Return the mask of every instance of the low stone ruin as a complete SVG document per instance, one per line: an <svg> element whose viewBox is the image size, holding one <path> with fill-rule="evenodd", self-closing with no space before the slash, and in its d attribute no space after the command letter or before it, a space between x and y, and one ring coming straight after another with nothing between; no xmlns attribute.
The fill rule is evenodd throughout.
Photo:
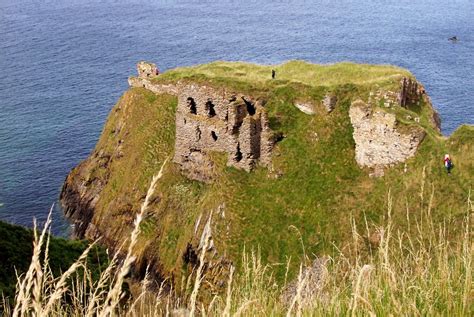
<svg viewBox="0 0 474 317"><path fill-rule="evenodd" d="M403 78L400 83L401 88L398 97L398 102L400 106L405 107L411 104L418 104L423 99L426 94L425 88L416 81L410 78Z"/></svg>
<svg viewBox="0 0 474 317"><path fill-rule="evenodd" d="M153 63L138 63L139 77L133 77L129 79L129 84L133 87L144 87L156 93L166 93L176 95L178 99L178 105L176 113L176 136L174 162L180 164L181 168L189 178L206 182L211 181L215 173L214 162L211 158L212 152L222 152L228 155L227 165L250 171L259 163L264 166L271 164L271 154L274 143L273 133L268 126L268 119L263 100L255 100L250 96L202 85L178 83L174 85L156 84L149 80L148 71L156 68Z"/></svg>

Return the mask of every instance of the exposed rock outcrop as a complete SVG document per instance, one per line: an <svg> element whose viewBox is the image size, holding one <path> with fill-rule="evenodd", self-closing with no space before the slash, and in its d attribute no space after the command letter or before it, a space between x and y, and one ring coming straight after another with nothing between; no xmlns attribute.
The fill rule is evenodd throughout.
<svg viewBox="0 0 474 317"><path fill-rule="evenodd" d="M355 102L351 105L349 113L350 119L354 129L353 135L356 145L356 161L361 166L370 167L385 166L402 162L415 155L417 148L425 136L425 132L420 128L414 126L406 129L402 132L394 114L388 113L378 109L376 110L359 100ZM382 176L379 168L377 176Z"/></svg>
<svg viewBox="0 0 474 317"><path fill-rule="evenodd" d="M82 238L86 236L91 239L96 239L100 237L92 221L96 205L100 194L105 185L106 180L109 172L107 168L110 161L111 157L102 153L95 153L91 156L90 161L83 161L76 169L77 173L70 173L65 181L60 195L60 199L64 208L64 213L74 224L74 229L73 233L74 237ZM88 165L95 165L105 171L105 176L101 179L89 176L84 179L77 174L88 169Z"/></svg>
<svg viewBox="0 0 474 317"><path fill-rule="evenodd" d="M327 265L329 261L329 257L323 257L321 258L316 258L312 263L312 264L302 269L299 274L298 278L289 283L280 296L280 300L284 306L289 307L293 304L295 297L299 296L301 308L305 308L315 303L318 298L325 300L324 287L327 277Z"/></svg>

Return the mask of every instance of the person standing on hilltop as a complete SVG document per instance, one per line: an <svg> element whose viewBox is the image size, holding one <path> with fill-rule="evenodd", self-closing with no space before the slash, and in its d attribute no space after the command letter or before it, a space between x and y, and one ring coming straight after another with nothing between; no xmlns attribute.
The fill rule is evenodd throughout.
<svg viewBox="0 0 474 317"><path fill-rule="evenodd" d="M276 72L273 68L272 70L272 79L275 79L276 75Z"/></svg>
<svg viewBox="0 0 474 317"><path fill-rule="evenodd" d="M449 154L445 154L444 161L444 165L446 169L448 174L452 173L451 172L452 166L452 162Z"/></svg>

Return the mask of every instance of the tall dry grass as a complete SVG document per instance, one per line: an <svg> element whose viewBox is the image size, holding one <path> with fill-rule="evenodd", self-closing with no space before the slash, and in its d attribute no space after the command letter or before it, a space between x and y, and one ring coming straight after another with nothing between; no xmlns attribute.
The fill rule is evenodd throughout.
<svg viewBox="0 0 474 317"><path fill-rule="evenodd" d="M359 232L354 221L352 229L352 240L344 250L322 262L324 267L312 275L309 265L301 265L298 276L292 281L279 286L274 278L271 266L264 264L258 252L245 252L238 272L231 268L225 292L216 296L208 303L199 303L198 297L205 274L204 264L210 239L210 231L205 231L198 266L187 283L189 291L187 296L177 297L172 290L165 292L163 287L157 292L148 291L148 275L141 284L141 295L124 300L122 288L126 276L134 260L133 247L140 230L140 222L146 213L148 199L153 193L155 184L161 176L161 171L153 180L142 208L137 217L125 258L120 261L114 258L98 280L93 281L85 261L89 248L62 276L54 277L48 267L48 257L45 253L45 263L40 263L41 246L48 243L45 238L50 224L48 220L41 234L35 235L34 248L31 265L27 272L19 278L16 297L12 309L4 311L6 315L21 316L56 316L60 315L83 316L257 316L385 316L431 316L435 315L456 316L474 316L473 303L472 258L473 254L471 223L474 210L470 195L467 200L467 207L459 228L449 228L446 222L435 223L432 216L432 203L421 205L421 216L411 218L411 225L416 228L415 234L396 228L392 218L392 198L389 192L387 213L383 225L379 226L364 224L364 232ZM371 245L369 252L367 245L370 241ZM457 230L461 234L453 235Z"/></svg>

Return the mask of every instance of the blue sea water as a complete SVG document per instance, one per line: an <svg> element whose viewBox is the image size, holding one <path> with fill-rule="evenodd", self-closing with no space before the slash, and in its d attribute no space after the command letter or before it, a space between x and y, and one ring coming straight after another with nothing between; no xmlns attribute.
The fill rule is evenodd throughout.
<svg viewBox="0 0 474 317"><path fill-rule="evenodd" d="M270 64L292 59L302 59L317 63L349 61L400 65L412 71L426 87L443 120L442 131L449 135L462 123L474 124L474 2L469 0L328 0L318 1L293 0L279 1L223 0L207 1L135 0L109 1L73 0L0 0L0 219L31 227L33 217L44 220L52 204L57 202L60 187L70 169L87 157L97 141L109 110L127 87L127 77L135 72L135 63L142 59L155 61L162 70L216 60L239 60ZM54 208L54 234L67 233L67 224L62 217L60 207ZM455 35L460 39L458 43L451 43L446 39Z"/></svg>

